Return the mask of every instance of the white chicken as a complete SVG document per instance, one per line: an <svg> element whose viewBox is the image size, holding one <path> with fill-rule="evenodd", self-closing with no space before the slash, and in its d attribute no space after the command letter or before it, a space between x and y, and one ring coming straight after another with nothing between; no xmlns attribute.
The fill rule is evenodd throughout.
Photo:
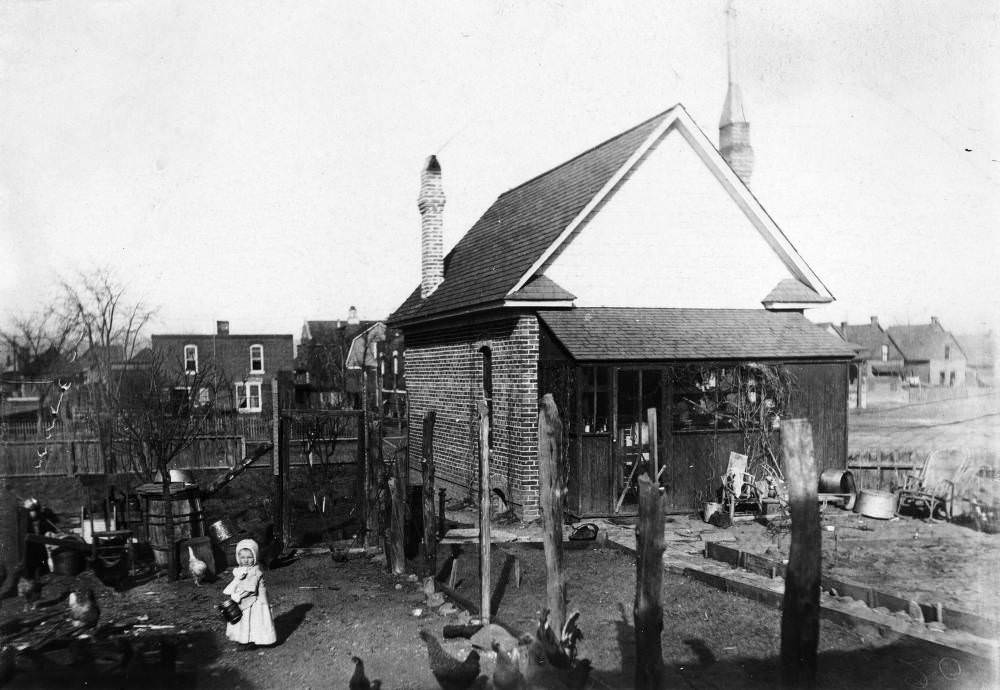
<svg viewBox="0 0 1000 690"><path fill-rule="evenodd" d="M200 586L200 582L208 576L209 571L208 564L204 561L198 558L190 545L188 546L189 560L188 568L191 575L195 582L196 586Z"/></svg>

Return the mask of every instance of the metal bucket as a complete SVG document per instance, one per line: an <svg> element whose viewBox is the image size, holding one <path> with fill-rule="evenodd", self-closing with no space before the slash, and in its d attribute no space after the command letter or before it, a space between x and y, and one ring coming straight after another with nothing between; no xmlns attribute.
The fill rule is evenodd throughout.
<svg viewBox="0 0 1000 690"><path fill-rule="evenodd" d="M868 517L880 519L888 519L892 518L895 512L895 495L889 492L870 490L862 490L858 496L857 500L854 507L854 511Z"/></svg>
<svg viewBox="0 0 1000 690"><path fill-rule="evenodd" d="M216 608L220 613L225 621L230 624L234 624L240 621L242 617L242 612L238 604L229 598L223 603L217 605Z"/></svg>
<svg viewBox="0 0 1000 690"><path fill-rule="evenodd" d="M856 486L852 472L844 470L828 469L822 472L819 479L819 493L847 494L852 494L856 493Z"/></svg>
<svg viewBox="0 0 1000 690"><path fill-rule="evenodd" d="M225 519L220 519L209 524L208 529L210 535L215 542L219 543L224 542L234 536L236 531L231 522Z"/></svg>

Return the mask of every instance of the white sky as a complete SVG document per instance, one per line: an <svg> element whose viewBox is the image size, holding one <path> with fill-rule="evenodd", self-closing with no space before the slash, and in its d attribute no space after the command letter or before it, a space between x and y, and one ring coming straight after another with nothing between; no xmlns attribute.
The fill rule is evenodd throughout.
<svg viewBox="0 0 1000 690"><path fill-rule="evenodd" d="M232 331L298 333L305 318L343 318L352 304L364 319L385 317L419 282L418 174L425 156L438 152L447 196L445 245L449 249L501 192L681 101L714 142L725 89L724 0L621 2L143 2L9 2L0 4L0 319L39 307L60 275L99 264L115 268L137 296L162 307L156 332L213 331L215 319L230 319ZM757 162L751 188L839 301L808 315L815 320L864 322L877 313L883 324L927 322L933 314L956 333L999 326L1000 139L998 13L995 1L932 2L913 0L744 0L740 5L740 72Z"/></svg>

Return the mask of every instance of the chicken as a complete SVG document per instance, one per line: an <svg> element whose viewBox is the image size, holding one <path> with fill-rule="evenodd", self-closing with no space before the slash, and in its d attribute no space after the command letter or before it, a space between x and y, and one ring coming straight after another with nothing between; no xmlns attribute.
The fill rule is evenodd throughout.
<svg viewBox="0 0 1000 690"><path fill-rule="evenodd" d="M265 528L264 538L260 541L259 556L259 564L265 568L272 568L281 555L284 549L282 540L280 535L275 535L274 523L269 523Z"/></svg>
<svg viewBox="0 0 1000 690"><path fill-rule="evenodd" d="M75 592L70 592L68 602L73 627L77 628L92 627L96 625L100 616L100 610L92 589L87 589L82 596Z"/></svg>
<svg viewBox="0 0 1000 690"><path fill-rule="evenodd" d="M492 679L493 687L497 690L523 690L527 687L526 680L514 660L495 640L491 645L497 656L496 663Z"/></svg>
<svg viewBox="0 0 1000 690"><path fill-rule="evenodd" d="M460 661L446 652L435 637L426 630L420 630L420 636L426 643L431 670L442 690L468 690L476 680L480 672L480 661L479 654L475 649L470 652L464 661Z"/></svg>
<svg viewBox="0 0 1000 690"><path fill-rule="evenodd" d="M358 657L352 655L351 659L355 664L355 670L349 682L349 690L379 690L381 687L381 681L377 679L371 681L366 677L363 661Z"/></svg>
<svg viewBox="0 0 1000 690"><path fill-rule="evenodd" d="M19 575L17 586L18 595L23 598L25 602L25 606L35 609L42 593L42 585L36 574L29 576L22 571Z"/></svg>
<svg viewBox="0 0 1000 690"><path fill-rule="evenodd" d="M204 561L198 558L195 553L193 547L188 546L189 559L188 568L191 575L195 582L196 586L200 586L200 582L208 576L209 572L208 564Z"/></svg>

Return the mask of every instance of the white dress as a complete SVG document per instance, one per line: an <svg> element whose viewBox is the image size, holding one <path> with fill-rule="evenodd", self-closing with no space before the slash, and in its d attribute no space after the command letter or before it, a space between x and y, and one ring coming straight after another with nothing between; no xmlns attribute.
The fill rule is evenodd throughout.
<svg viewBox="0 0 1000 690"><path fill-rule="evenodd" d="M258 645L270 645L276 643L276 635L262 573L257 565L246 567L235 567L233 571L234 579L222 592L237 600L242 612L242 618L235 624L227 624L226 631L227 638L241 644L254 643Z"/></svg>

